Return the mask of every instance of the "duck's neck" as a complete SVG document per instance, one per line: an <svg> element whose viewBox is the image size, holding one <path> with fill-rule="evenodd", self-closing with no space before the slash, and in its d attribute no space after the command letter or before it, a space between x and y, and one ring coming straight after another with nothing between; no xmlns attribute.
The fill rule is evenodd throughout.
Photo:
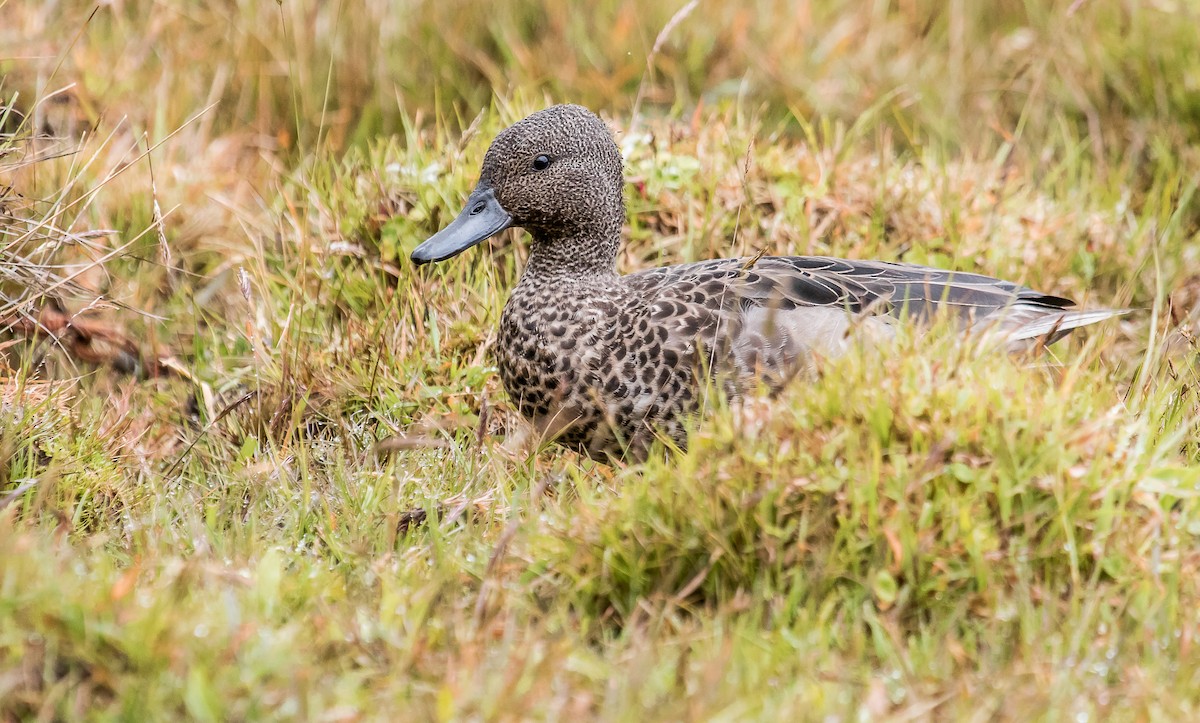
<svg viewBox="0 0 1200 723"><path fill-rule="evenodd" d="M616 261L621 235L621 223L615 222L602 228L583 229L576 231L564 231L550 232L539 229L530 231L533 237L530 254L522 279L585 278L604 278L617 276Z"/></svg>

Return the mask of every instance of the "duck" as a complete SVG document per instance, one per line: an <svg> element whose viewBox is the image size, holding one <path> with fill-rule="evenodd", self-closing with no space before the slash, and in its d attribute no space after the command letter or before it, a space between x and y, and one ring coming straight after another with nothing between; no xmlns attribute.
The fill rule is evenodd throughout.
<svg viewBox="0 0 1200 723"><path fill-rule="evenodd" d="M486 152L477 183L460 214L410 253L415 265L444 262L509 228L522 227L530 236L529 258L501 313L495 349L498 374L507 395L541 442L555 442L597 459L645 459L657 441L685 451L690 421L701 413L707 395L717 388L736 401L758 388L777 393L796 377L811 377L819 359L837 360L859 339L875 345L894 337L899 324L927 322L941 312L951 315L964 335L988 329L1010 349L1036 343L1048 345L1076 328L1105 320L1122 312L1106 309L1079 310L1071 300L984 275L896 262L809 256L765 256L716 259L621 273L616 266L625 221L623 157L606 123L586 107L564 103L534 113L499 132Z"/></svg>

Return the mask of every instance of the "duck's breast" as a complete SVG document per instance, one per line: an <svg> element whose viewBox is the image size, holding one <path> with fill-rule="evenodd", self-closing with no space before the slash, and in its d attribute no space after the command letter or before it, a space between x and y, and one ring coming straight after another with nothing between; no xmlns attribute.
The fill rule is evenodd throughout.
<svg viewBox="0 0 1200 723"><path fill-rule="evenodd" d="M557 436L560 442L594 452L611 451L633 444L646 446L660 427L678 440L683 433L675 420L694 398L693 363L677 349L661 319L654 318L651 306L641 297L618 291L555 299L543 294L514 293L502 316L498 344L498 365L502 382L521 414L544 436Z"/></svg>

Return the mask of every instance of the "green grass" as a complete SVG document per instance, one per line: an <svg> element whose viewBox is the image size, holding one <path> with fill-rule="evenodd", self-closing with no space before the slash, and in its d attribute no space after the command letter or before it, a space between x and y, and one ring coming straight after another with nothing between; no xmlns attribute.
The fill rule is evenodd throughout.
<svg viewBox="0 0 1200 723"><path fill-rule="evenodd" d="M1200 274L1200 41L1190 3L811 3L702 1L653 47L677 7L629 0L553 3L507 0L485 14L467 2L114 3L43 6L0 2L0 96L18 112L0 118L0 298L6 331L0 350L0 719L718 719L1189 719L1200 715ZM518 232L435 269L413 269L406 254L459 210L491 137L513 119L554 101L584 102L607 116L627 157L629 225L622 269L759 251L899 259L997 275L1096 306L1134 306L1136 313L1076 334L1043 359L983 355L942 328L904 338L885 354L861 349L775 400L716 408L697 425L689 452L615 468L562 451L506 445L520 428L487 352L502 306L528 251ZM159 359L176 372L139 379L84 360L111 355L102 336L27 339L15 330L51 298L137 343L151 372Z"/></svg>

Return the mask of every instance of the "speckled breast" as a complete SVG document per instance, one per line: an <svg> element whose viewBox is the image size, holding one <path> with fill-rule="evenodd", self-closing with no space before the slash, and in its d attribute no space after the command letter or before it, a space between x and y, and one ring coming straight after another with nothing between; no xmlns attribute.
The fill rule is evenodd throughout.
<svg viewBox="0 0 1200 723"><path fill-rule="evenodd" d="M540 432L569 447L592 453L620 453L628 447L642 453L659 433L682 445L686 439L680 416L694 409L694 376L690 366L685 367L676 352L665 347L662 331L649 323L637 304L621 303L617 298L593 298L584 303L552 298L550 294L518 290L505 307L498 336L497 359L501 381L519 412Z"/></svg>

